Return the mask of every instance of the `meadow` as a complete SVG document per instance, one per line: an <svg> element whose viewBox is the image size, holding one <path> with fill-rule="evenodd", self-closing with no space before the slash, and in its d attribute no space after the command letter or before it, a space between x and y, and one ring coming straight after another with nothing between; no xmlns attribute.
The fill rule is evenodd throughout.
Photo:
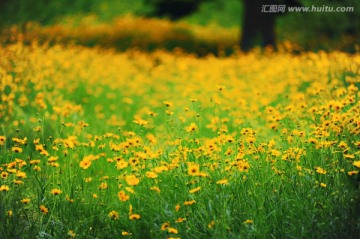
<svg viewBox="0 0 360 239"><path fill-rule="evenodd" d="M202 57L187 53L176 47L171 51L157 49L147 53L134 47L120 53L112 48L88 47L70 43L62 44L61 28L34 28L48 36L51 32L61 40L47 44L32 38L24 44L20 38L0 47L0 238L263 238L358 238L360 229L359 169L360 165L360 106L359 102L360 70L360 55L344 53L340 51L292 54L290 50L281 49L277 52L255 50L246 54L236 51L230 56L208 54ZM92 39L90 34L84 34L85 39Z"/></svg>

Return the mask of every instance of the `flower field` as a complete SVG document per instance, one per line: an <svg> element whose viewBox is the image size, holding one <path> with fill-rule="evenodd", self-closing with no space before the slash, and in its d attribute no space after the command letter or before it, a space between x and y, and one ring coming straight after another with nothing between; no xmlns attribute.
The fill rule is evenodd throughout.
<svg viewBox="0 0 360 239"><path fill-rule="evenodd" d="M360 227L359 169L360 165L360 55L337 52L302 53L297 55L281 52L261 54L255 51L248 54L237 53L229 57L215 57L211 55L200 58L177 49L172 52L158 51L146 53L134 49L123 52L78 46L46 45L16 43L0 47L0 238L287 238L358 238Z"/></svg>

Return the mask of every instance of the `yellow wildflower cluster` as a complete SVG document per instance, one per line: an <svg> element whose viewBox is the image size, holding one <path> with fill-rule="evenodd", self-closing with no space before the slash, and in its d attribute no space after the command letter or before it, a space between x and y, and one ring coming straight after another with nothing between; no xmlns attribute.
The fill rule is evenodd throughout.
<svg viewBox="0 0 360 239"><path fill-rule="evenodd" d="M306 188L306 196L320 189L321 193L343 184L333 182L357 176L360 166L360 143L358 139L360 133L359 74L360 56L337 52L329 53L306 53L295 55L284 52L260 54L255 52L220 59L211 55L201 58L179 52L156 51L152 53L143 53L135 49L120 53L108 50L56 45L50 47L34 44L27 46L19 43L0 48L0 90L0 120L3 128L0 132L0 151L1 155L0 172L0 194L10 200L13 196L29 215L55 218L61 218L61 213L70 212L69 205L80 208L76 218L90 212L106 212L98 218L109 223L123 221L127 227L118 228L119 234L130 235L136 221L157 218L151 225L158 225L159 232L169 236L182 235L192 228L181 227L182 223L203 219L203 230L215 230L223 218L242 210L233 208L215 215L213 201L219 203L240 200L235 206L253 205L247 201L265 191L263 197L276 197L290 184L288 191ZM257 226L256 214L237 214L237 225L248 229ZM7 212L22 213L9 205L3 206ZM259 210L264 210L264 200L254 200L254 204L262 203ZM16 192L21 192L21 197L15 197ZM208 210L210 215L202 217Z"/></svg>

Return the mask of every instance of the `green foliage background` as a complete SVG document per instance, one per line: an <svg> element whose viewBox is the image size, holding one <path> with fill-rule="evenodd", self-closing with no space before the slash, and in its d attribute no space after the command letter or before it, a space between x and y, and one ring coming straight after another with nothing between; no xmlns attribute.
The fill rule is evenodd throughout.
<svg viewBox="0 0 360 239"><path fill-rule="evenodd" d="M101 1L91 0L53 0L49 1L45 0L0 0L0 26L4 27L15 24L20 24L30 21L35 21L45 25L49 25L63 21L63 16L82 16L90 14L96 15L98 20L102 22L110 22L115 18L125 14L131 14L141 16L146 16L153 10L153 6L145 0L105 0ZM278 18L277 25L278 39L282 41L286 39L298 43L308 50L315 50L322 49L331 50L336 44L323 43L320 41L343 41L342 39L346 34L356 39L360 34L360 2L356 0L347 0L343 1L331 0L301 0L304 6L313 6L354 7L354 13L331 13L327 12L313 13L288 13ZM193 24L202 25L215 24L224 27L236 27L241 26L242 16L242 0L228 0L224 1L216 0L204 2L196 13L181 20ZM345 50L354 51L354 46L347 50L345 46Z"/></svg>

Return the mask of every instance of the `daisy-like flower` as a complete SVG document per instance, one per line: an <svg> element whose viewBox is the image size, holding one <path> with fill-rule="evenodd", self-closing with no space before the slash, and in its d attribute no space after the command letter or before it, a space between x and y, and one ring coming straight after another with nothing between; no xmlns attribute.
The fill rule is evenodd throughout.
<svg viewBox="0 0 360 239"><path fill-rule="evenodd" d="M119 213L113 210L114 211L109 212L108 216L113 220L115 220L119 219Z"/></svg>
<svg viewBox="0 0 360 239"><path fill-rule="evenodd" d="M82 160L79 165L80 167L84 169L88 169L91 165L91 160Z"/></svg>
<svg viewBox="0 0 360 239"><path fill-rule="evenodd" d="M9 186L5 185L1 185L0 188L0 192L5 191L6 192L10 190Z"/></svg>
<svg viewBox="0 0 360 239"><path fill-rule="evenodd" d="M237 162L238 170L241 172L248 171L250 167L250 165L247 161L243 160L241 160Z"/></svg>
<svg viewBox="0 0 360 239"><path fill-rule="evenodd" d="M352 171L349 171L348 174L350 176L356 175L360 172L358 171L354 171L356 170Z"/></svg>
<svg viewBox="0 0 360 239"><path fill-rule="evenodd" d="M16 175L17 177L22 179L27 177L26 173L21 171L17 171Z"/></svg>
<svg viewBox="0 0 360 239"><path fill-rule="evenodd" d="M354 161L353 164L354 166L360 168L360 161Z"/></svg>
<svg viewBox="0 0 360 239"><path fill-rule="evenodd" d="M199 165L195 164L191 165L189 165L188 168L188 174L191 176L198 176L200 172L200 170Z"/></svg>
<svg viewBox="0 0 360 239"><path fill-rule="evenodd" d="M316 167L316 172L320 174L326 174L327 172L327 171L320 167Z"/></svg>
<svg viewBox="0 0 360 239"><path fill-rule="evenodd" d="M138 214L130 214L129 217L130 220L138 220L142 217Z"/></svg>
<svg viewBox="0 0 360 239"><path fill-rule="evenodd" d="M14 146L14 148L13 146L11 150L16 153L21 153L23 151L22 148Z"/></svg>
<svg viewBox="0 0 360 239"><path fill-rule="evenodd" d="M101 190L104 190L108 188L108 184L106 182L102 182L99 186L98 188Z"/></svg>
<svg viewBox="0 0 360 239"><path fill-rule="evenodd" d="M139 184L140 180L141 179L139 179L134 175L129 175L131 176L126 176L126 180L127 184L131 186L135 186Z"/></svg>
<svg viewBox="0 0 360 239"><path fill-rule="evenodd" d="M178 234L178 230L176 228L168 227L167 230L169 233L174 234Z"/></svg>
<svg viewBox="0 0 360 239"><path fill-rule="evenodd" d="M6 140L6 137L4 136L0 136L0 145L4 145Z"/></svg>
<svg viewBox="0 0 360 239"><path fill-rule="evenodd" d="M198 126L194 123L192 123L187 127L186 128L186 132L190 133L196 131L197 127Z"/></svg>
<svg viewBox="0 0 360 239"><path fill-rule="evenodd" d="M61 194L63 192L59 189L55 188L56 189L52 189L50 193L51 193L51 194L56 196Z"/></svg>
<svg viewBox="0 0 360 239"><path fill-rule="evenodd" d="M146 172L146 176L149 178L154 179L158 177L158 176L155 172L149 171L150 172Z"/></svg>
<svg viewBox="0 0 360 239"><path fill-rule="evenodd" d="M164 105L167 107L172 107L173 105L173 103L169 101L163 101Z"/></svg>
<svg viewBox="0 0 360 239"><path fill-rule="evenodd" d="M168 222L166 222L162 224L161 229L163 231L168 230L166 229L170 227L170 223Z"/></svg>
<svg viewBox="0 0 360 239"><path fill-rule="evenodd" d="M43 205L40 205L39 207L40 211L44 214L47 214L49 211L47 207Z"/></svg>
<svg viewBox="0 0 360 239"><path fill-rule="evenodd" d="M118 194L118 196L119 200L124 202L129 200L130 198L130 196L126 194L122 189Z"/></svg>
<svg viewBox="0 0 360 239"><path fill-rule="evenodd" d="M30 202L30 199L29 198L25 198L19 201L23 202L22 203L26 204Z"/></svg>
<svg viewBox="0 0 360 239"><path fill-rule="evenodd" d="M4 179L6 179L7 178L9 174L6 172L2 172L1 174L1 178Z"/></svg>

